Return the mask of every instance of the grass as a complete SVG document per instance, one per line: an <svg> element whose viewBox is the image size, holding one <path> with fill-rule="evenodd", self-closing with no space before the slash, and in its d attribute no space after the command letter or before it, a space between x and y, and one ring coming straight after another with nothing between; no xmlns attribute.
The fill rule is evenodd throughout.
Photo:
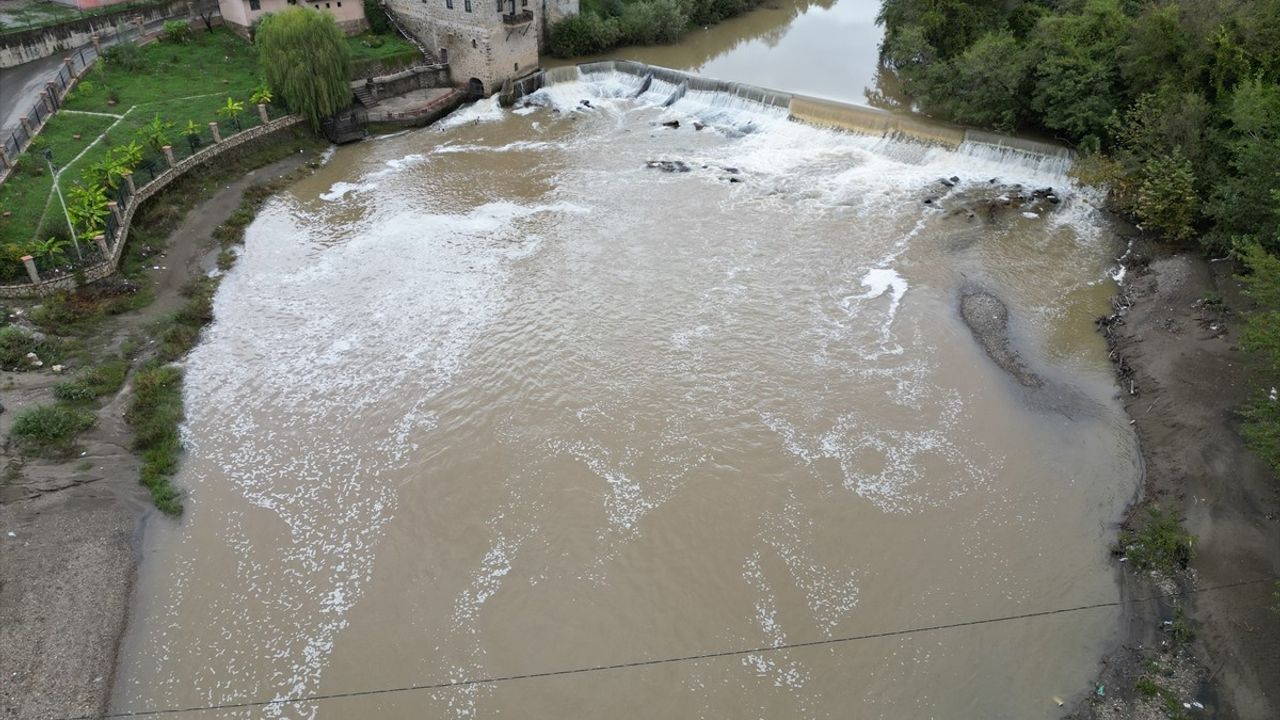
<svg viewBox="0 0 1280 720"><path fill-rule="evenodd" d="M1140 571L1156 570L1170 575L1186 569L1194 555L1195 538L1184 529L1176 512L1150 507L1148 511L1146 521L1139 531L1125 530L1120 534L1116 551L1127 557L1131 566Z"/></svg>
<svg viewBox="0 0 1280 720"><path fill-rule="evenodd" d="M22 411L16 416L10 432L20 450L28 455L49 456L58 456L70 454L78 435L93 426L96 420L91 412L61 404L35 406Z"/></svg>
<svg viewBox="0 0 1280 720"><path fill-rule="evenodd" d="M361 35L348 37L347 41L353 62L372 60L384 60L390 58L395 58L408 54L418 56L419 52L413 44L396 34L377 35L367 32Z"/></svg>
<svg viewBox="0 0 1280 720"><path fill-rule="evenodd" d="M201 331L213 318L212 300L219 283L218 278L200 277L188 285L183 291L188 299L180 310L158 324L155 335L158 342L158 357L165 361L175 361L186 355L198 343Z"/></svg>
<svg viewBox="0 0 1280 720"><path fill-rule="evenodd" d="M132 401L125 415L126 420L135 432L134 450L142 453L143 463L140 474L140 482L147 487L156 507L167 514L176 515L183 511L180 494L170 481L176 471L182 451L179 428L184 416L182 393L183 372L180 368L154 360L135 373Z"/></svg>
<svg viewBox="0 0 1280 720"><path fill-rule="evenodd" d="M17 326L7 326L0 329L0 369L18 371L37 370L27 353L35 353L44 366L49 366L62 360L67 352L63 342L50 338L39 339Z"/></svg>
<svg viewBox="0 0 1280 720"><path fill-rule="evenodd" d="M207 122L218 120L217 111L229 96L245 102L247 115L255 112L247 99L261 83L256 53L250 44L227 30L216 29L211 32L197 32L188 44L157 42L138 48L139 69L116 68L104 59L93 66L62 106L66 110L124 115L124 119L60 112L52 118L37 140L53 150L56 162L67 165L59 182L65 193L89 165L101 159L113 145L137 140L137 131L157 115L175 124L170 140L176 147L181 141L180 131L189 119L207 130ZM10 218L0 218L0 245L24 244L46 232L66 227L59 213L44 210L50 202L51 180L34 153L28 150L19 159L19 169L0 188L0 206L11 212ZM106 136L75 162L71 162L96 136L114 124ZM20 267L0 269L0 278L23 271ZM72 137L78 132L83 136L77 141Z"/></svg>
<svg viewBox="0 0 1280 720"><path fill-rule="evenodd" d="M73 379L56 384L53 389L54 396L59 400L70 403L89 403L101 397L115 393L123 384L129 368L129 361L121 356L106 361L79 373Z"/></svg>

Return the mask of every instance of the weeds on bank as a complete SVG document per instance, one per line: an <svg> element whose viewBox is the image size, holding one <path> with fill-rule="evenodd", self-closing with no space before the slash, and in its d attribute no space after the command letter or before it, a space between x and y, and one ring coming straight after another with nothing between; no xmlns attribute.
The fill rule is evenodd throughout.
<svg viewBox="0 0 1280 720"><path fill-rule="evenodd" d="M1181 704L1176 693L1161 684L1149 674L1144 674L1135 683L1135 691L1139 696L1157 701L1163 706L1167 717L1173 720L1183 720L1188 717Z"/></svg>
<svg viewBox="0 0 1280 720"><path fill-rule="evenodd" d="M1124 556L1136 571L1154 570L1172 575L1187 568L1194 555L1195 538L1182 527L1180 518L1175 511L1163 511L1153 506L1148 509L1146 521L1138 531L1127 529L1121 532L1114 552Z"/></svg>
<svg viewBox="0 0 1280 720"><path fill-rule="evenodd" d="M82 371L71 379L56 384L53 389L54 396L59 400L70 403L88 403L105 396L114 394L123 384L129 368L129 361L123 357L118 357L106 361L98 365Z"/></svg>
<svg viewBox="0 0 1280 720"><path fill-rule="evenodd" d="M178 428L184 417L182 397L182 369L154 360L138 370L134 377L133 398L124 418L135 432L134 449L142 454L143 463L139 480L148 488L154 505L166 514L175 515L182 513L180 492L170 483L182 451Z"/></svg>
<svg viewBox="0 0 1280 720"><path fill-rule="evenodd" d="M60 362L66 354L66 348L64 343L55 339L45 338L41 339L16 326L6 326L0 329L0 369L15 371L28 371L40 368L33 363L37 358L43 366ZM35 357L30 357L33 352Z"/></svg>
<svg viewBox="0 0 1280 720"><path fill-rule="evenodd" d="M16 416L10 432L19 449L25 454L41 456L64 456L71 453L76 438L95 424L96 419L92 412L63 404L35 406L22 411Z"/></svg>

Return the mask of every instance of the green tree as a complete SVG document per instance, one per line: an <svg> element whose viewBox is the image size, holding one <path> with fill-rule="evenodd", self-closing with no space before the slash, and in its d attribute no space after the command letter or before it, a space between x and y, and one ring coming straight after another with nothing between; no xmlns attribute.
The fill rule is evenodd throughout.
<svg viewBox="0 0 1280 720"><path fill-rule="evenodd" d="M945 115L961 123L984 125L1008 131L1015 128L1024 111L1030 67L1028 52L1010 32L986 33L960 55L929 73L924 100L929 107L941 109Z"/></svg>
<svg viewBox="0 0 1280 720"><path fill-rule="evenodd" d="M135 135L153 149L156 153L160 153L165 145L171 145L170 136L175 126L174 122L162 119L157 113L151 121L137 131Z"/></svg>
<svg viewBox="0 0 1280 720"><path fill-rule="evenodd" d="M1092 147L1097 147L1105 140L1108 121L1123 105L1123 95L1117 55L1127 36L1130 21L1122 12L1117 0L1088 0L1080 13L1046 18L1039 23L1033 35L1033 45L1039 57L1034 74L1034 88L1030 104L1041 116L1041 121L1047 128L1062 131Z"/></svg>
<svg viewBox="0 0 1280 720"><path fill-rule="evenodd" d="M1280 86L1255 79L1240 83L1232 97L1229 115L1230 130L1227 142L1231 174L1220 181L1215 188L1209 210L1216 223L1219 242L1229 237L1243 237L1255 239L1272 252L1280 252L1280 199L1275 195L1280 189Z"/></svg>
<svg viewBox="0 0 1280 720"><path fill-rule="evenodd" d="M316 12L300 7L293 7L264 17L255 37L268 87L294 111L303 115L314 130L319 130L321 121L350 105L353 98L349 83L350 73L350 51L343 35L330 14Z"/></svg>
<svg viewBox="0 0 1280 720"><path fill-rule="evenodd" d="M1195 190L1195 178L1191 163L1182 153L1181 149L1175 147L1172 153L1152 159L1143 169L1135 210L1139 218L1150 228L1168 237L1179 241L1189 239L1194 233L1193 224L1198 216L1199 198Z"/></svg>
<svg viewBox="0 0 1280 720"><path fill-rule="evenodd" d="M101 184L91 182L87 184L75 183L69 190L67 211L76 230L83 236L92 236L102 231L109 211L107 205L108 201L104 188Z"/></svg>

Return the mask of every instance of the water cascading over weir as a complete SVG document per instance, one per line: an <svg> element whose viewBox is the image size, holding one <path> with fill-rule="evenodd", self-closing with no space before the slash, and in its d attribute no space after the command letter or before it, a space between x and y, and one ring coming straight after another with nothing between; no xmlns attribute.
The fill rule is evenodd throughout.
<svg viewBox="0 0 1280 720"><path fill-rule="evenodd" d="M942 147L960 154L1033 166L1051 174L1063 174L1070 168L1075 154L1070 149L1051 143L956 126L918 115L892 112L864 106L777 91L742 83L718 80L667 68L627 60L606 60L543 70L511 83L503 90L501 101L508 105L543 88L609 76L629 76L635 81L618 86L618 91L632 97L663 95L656 103L663 107L674 105L690 91L720 95L717 104L774 108L785 112L789 120L827 128L883 138L899 143L898 152L905 146Z"/></svg>

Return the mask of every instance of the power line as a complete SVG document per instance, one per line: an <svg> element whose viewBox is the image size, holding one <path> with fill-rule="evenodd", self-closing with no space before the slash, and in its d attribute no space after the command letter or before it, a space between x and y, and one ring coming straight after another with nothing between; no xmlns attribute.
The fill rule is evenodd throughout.
<svg viewBox="0 0 1280 720"><path fill-rule="evenodd" d="M644 660L613 664L431 683L421 683L395 687L317 694L288 698L133 711L87 716L65 717L56 720L86 720L149 717L211 711L246 709L380 695L450 689L515 681L628 669L848 643L858 641L904 636L957 628L985 625L1150 602L1157 600L1194 595L1280 580L1274 576L1151 596L1132 600L1121 600L981 619L801 642Z"/></svg>

